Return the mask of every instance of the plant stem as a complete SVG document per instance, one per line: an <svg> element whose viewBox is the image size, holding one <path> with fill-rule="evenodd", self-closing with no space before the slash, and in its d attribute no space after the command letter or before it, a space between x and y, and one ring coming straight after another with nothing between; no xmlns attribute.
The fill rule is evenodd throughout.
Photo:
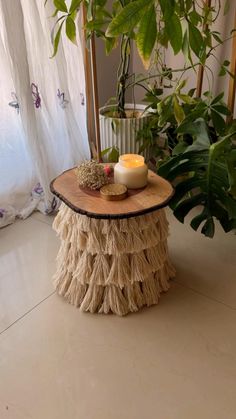
<svg viewBox="0 0 236 419"><path fill-rule="evenodd" d="M141 83L145 81L153 78L166 76L171 73L176 72L184 72L200 65L202 64L199 62L184 68L172 69L170 70L172 71L166 71L162 73L159 73L145 77L136 81L132 82L126 86L126 88L130 88L139 83Z"/></svg>
<svg viewBox="0 0 236 419"><path fill-rule="evenodd" d="M122 35L120 49L121 53L120 58L120 64L118 69L117 78L117 93L118 115L121 118L126 118L125 107L125 103L126 83L129 75L130 57L130 38L126 35Z"/></svg>

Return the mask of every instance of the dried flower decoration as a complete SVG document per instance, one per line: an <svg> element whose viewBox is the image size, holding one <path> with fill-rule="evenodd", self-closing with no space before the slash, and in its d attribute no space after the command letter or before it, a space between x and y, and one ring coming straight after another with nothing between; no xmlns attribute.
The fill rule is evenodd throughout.
<svg viewBox="0 0 236 419"><path fill-rule="evenodd" d="M108 177L105 171L104 170L104 166L93 160L89 161L86 161L82 163L77 167L76 171L78 182L80 186L85 188L86 187L93 190L100 189L101 187L109 182Z"/></svg>

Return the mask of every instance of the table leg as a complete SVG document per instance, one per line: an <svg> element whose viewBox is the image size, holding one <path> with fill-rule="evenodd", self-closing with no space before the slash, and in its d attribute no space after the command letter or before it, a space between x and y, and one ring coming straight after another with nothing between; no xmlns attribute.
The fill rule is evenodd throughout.
<svg viewBox="0 0 236 419"><path fill-rule="evenodd" d="M58 267L55 277L55 285L58 293L66 298L70 303L80 307L82 311L105 313L112 312L121 316L138 310L143 306L157 304L162 291L167 291L169 287L169 278L173 277L175 272L169 259L167 243L168 227L164 209L159 210L149 214L122 220L104 220L94 219L74 212L63 203L53 225L61 239L61 247L57 259Z"/></svg>

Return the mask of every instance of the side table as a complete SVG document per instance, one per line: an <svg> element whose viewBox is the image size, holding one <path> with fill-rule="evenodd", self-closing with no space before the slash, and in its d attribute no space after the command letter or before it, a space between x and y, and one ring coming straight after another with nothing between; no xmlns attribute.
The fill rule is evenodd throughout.
<svg viewBox="0 0 236 419"><path fill-rule="evenodd" d="M137 311L143 306L157 304L162 291L167 291L169 287L169 278L174 277L175 271L169 259L167 243L168 225L164 208L173 194L173 189L169 182L150 171L148 175L148 186L141 190L128 190L128 198L122 201L106 201L101 198L98 191L82 190L78 185L74 168L59 175L51 184L51 190L62 202L59 212L54 221L53 227L60 236L61 244L57 259L58 268L54 278L57 292L83 311L106 313L111 312L121 316L131 312Z"/></svg>

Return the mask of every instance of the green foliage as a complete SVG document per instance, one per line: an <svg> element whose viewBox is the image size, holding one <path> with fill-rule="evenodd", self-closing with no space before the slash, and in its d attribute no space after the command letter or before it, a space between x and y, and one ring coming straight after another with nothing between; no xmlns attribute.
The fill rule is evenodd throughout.
<svg viewBox="0 0 236 419"><path fill-rule="evenodd" d="M152 117L139 133L138 138L141 152L148 148L160 174L173 182L177 190L171 202L175 216L182 222L192 209L201 207L199 214L192 219L191 226L196 230L201 226L202 233L209 237L213 237L217 218L226 232L236 227L236 120L227 125L226 118L231 117L230 112L223 100L224 93L213 97L210 84L209 90L200 98L195 98L195 87L186 93L186 81L182 81L185 71L190 70L197 72L199 65L203 65L209 73L208 58L214 59L216 47L225 43L221 33L215 30L214 23L218 18L222 1L217 0L209 6L204 2L198 2L198 8L195 0L114 0L108 4L108 0L69 0L51 0L55 7L54 17L55 23L52 34L54 48L53 57L57 52L63 25L68 38L75 43L77 30L75 20L80 6L85 5L87 12L86 34L88 41L93 34L103 40L107 54L120 45L120 60L117 73L116 112L121 117L125 117L125 97L127 89L142 86L146 91L147 109L152 109ZM135 43L146 69L151 62L155 62L155 74L146 76L135 76L130 73L130 60L131 41ZM167 68L161 52L167 48L172 50L174 54L182 53L185 63L182 69ZM115 146L103 151L110 161L117 161L120 152ZM220 65L219 77L227 75L233 77L229 69L229 60L224 60ZM228 13L230 6L230 0L223 0L223 12ZM153 86L149 83L155 75L156 81ZM165 88L172 88L170 95L166 93ZM218 75L212 74L212 80Z"/></svg>
<svg viewBox="0 0 236 419"><path fill-rule="evenodd" d="M70 0L67 8L66 0L51 0L55 7L54 19L59 11L61 16L56 20L52 35L54 47L53 57L57 52L62 29L64 22L67 37L76 44L76 29L75 19L81 5L85 6L87 13L86 35L89 40L92 34L104 40L106 53L110 54L113 49L120 45L121 51L117 75L117 108L121 117L125 117L125 97L127 89L136 85L128 83L132 75L129 71L130 57L130 44L132 39L136 45L145 67L148 68L154 52L159 53L160 48L171 48L175 54L182 52L186 61L194 71L199 64L205 64L208 58L214 55L215 48L222 43L221 34L213 29L213 21L217 19L221 4L220 0L216 0L210 7L205 4L196 8L196 2L192 0L114 0L110 3L106 0ZM184 113L177 95L173 101L175 115L180 124L184 117ZM221 65L220 77L230 73L227 60ZM216 124L224 125L216 113L212 112L212 118ZM225 0L224 5L225 14L229 9L229 1ZM158 68L159 78L163 77L163 65ZM198 62L194 62L197 56Z"/></svg>
<svg viewBox="0 0 236 419"><path fill-rule="evenodd" d="M201 232L209 237L213 237L215 229L215 219L219 220L226 233L236 227L236 147L234 141L236 137L236 120L227 126L224 118L231 115L223 100L223 93L213 98L209 92L205 92L204 99L192 99L192 90L187 94L182 94L180 84L172 94L163 98L159 95L147 93L146 99L157 112L153 118L143 129L139 134L139 139L141 144L140 149L151 148L151 155L156 159L159 174L175 184L175 194L171 201L170 205L177 219L183 223L187 214L195 207L199 209L200 213L192 219L191 225L196 231L202 223Z"/></svg>
<svg viewBox="0 0 236 419"><path fill-rule="evenodd" d="M153 48L155 44L157 33L157 26L155 9L153 4L148 10L144 17L141 19L136 38L137 46L138 50L143 61L148 68L149 65L149 61Z"/></svg>
<svg viewBox="0 0 236 419"><path fill-rule="evenodd" d="M120 153L118 148L115 146L107 148L103 150L102 149L101 156L103 157L107 156L108 163L109 162L114 163L118 162L119 157Z"/></svg>
<svg viewBox="0 0 236 419"><path fill-rule="evenodd" d="M137 0L132 2L126 2L128 3L113 19L108 27L106 32L106 36L110 37L118 36L119 34L123 34L128 33L142 20L146 13L148 7L153 4L154 0Z"/></svg>
<svg viewBox="0 0 236 419"><path fill-rule="evenodd" d="M229 12L230 8L230 0L225 0L224 9L224 15L225 15Z"/></svg>
<svg viewBox="0 0 236 419"><path fill-rule="evenodd" d="M81 2L81 0L72 0L70 6L69 10L69 14L70 14L78 10L80 6Z"/></svg>
<svg viewBox="0 0 236 419"><path fill-rule="evenodd" d="M166 20L167 20L172 17L173 13L174 15L175 7L175 1L173 0L160 0L159 4L160 2L161 11L165 19Z"/></svg>
<svg viewBox="0 0 236 419"><path fill-rule="evenodd" d="M171 18L166 19L165 26L165 30L175 55L181 50L182 44L182 28L179 16L175 13L170 17Z"/></svg>
<svg viewBox="0 0 236 419"><path fill-rule="evenodd" d="M65 31L67 36L70 41L77 45L76 38L76 25L74 21L77 15L78 10L80 5L83 0L71 0L71 3L69 9L67 7L66 0L52 0L55 7L55 10L52 17L56 18L59 12L64 13L58 18L57 18L52 30L51 35L54 50L51 58L55 57L57 53L59 44L60 43L61 33L64 24L65 26ZM45 0L45 6L49 0ZM55 31L56 27L58 29Z"/></svg>
<svg viewBox="0 0 236 419"><path fill-rule="evenodd" d="M189 39L190 47L197 57L199 58L201 57L201 53L203 54L204 43L203 40L201 33L198 28L191 23L189 25Z"/></svg>
<svg viewBox="0 0 236 419"><path fill-rule="evenodd" d="M76 45L77 44L76 39L76 28L74 20L69 16L66 19L66 34L69 39Z"/></svg>
<svg viewBox="0 0 236 419"><path fill-rule="evenodd" d="M55 36L54 41L54 49L53 54L51 58L53 58L57 53L60 39L61 35L62 28L64 23L64 19L60 24Z"/></svg>
<svg viewBox="0 0 236 419"><path fill-rule="evenodd" d="M199 131L199 125L192 126L191 133L194 139L192 146L186 148L184 152L171 158L159 168L159 174L169 180L177 183L175 189L175 194L171 201L170 205L174 212L174 214L179 221L183 222L188 213L196 206L200 213L192 219L191 226L196 231L202 223L201 233L209 237L213 237L215 229L215 218L219 221L226 233L236 227L236 196L234 187L236 180L236 150L231 139L232 134L226 136L213 144L210 143L210 139L207 133L207 126L204 120L196 120L202 126ZM228 167L230 163L231 166L230 177ZM186 134L190 133L186 126ZM202 129L204 133L202 136Z"/></svg>
<svg viewBox="0 0 236 419"><path fill-rule="evenodd" d="M63 12L67 13L68 9L67 11L67 6L65 0L55 0L53 1L56 9Z"/></svg>

